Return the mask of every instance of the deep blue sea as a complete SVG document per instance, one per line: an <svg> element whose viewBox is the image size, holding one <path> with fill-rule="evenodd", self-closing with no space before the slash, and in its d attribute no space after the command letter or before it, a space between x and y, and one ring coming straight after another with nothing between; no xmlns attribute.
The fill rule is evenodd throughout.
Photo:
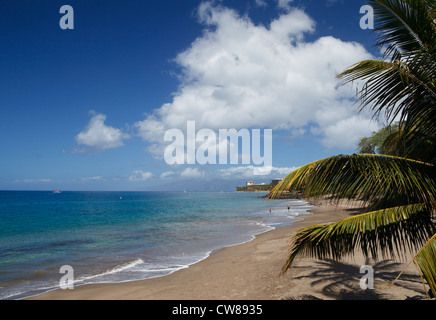
<svg viewBox="0 0 436 320"><path fill-rule="evenodd" d="M0 299L18 299L59 288L60 281L64 273L60 273L61 266L69 265L74 272L74 286L93 283L130 281L166 275L195 263L207 257L215 250L249 241L256 235L281 226L291 225L298 216L307 214L311 207L307 202L300 200L267 200L257 193L121 192L64 192L57 194L50 191L0 191Z"/></svg>

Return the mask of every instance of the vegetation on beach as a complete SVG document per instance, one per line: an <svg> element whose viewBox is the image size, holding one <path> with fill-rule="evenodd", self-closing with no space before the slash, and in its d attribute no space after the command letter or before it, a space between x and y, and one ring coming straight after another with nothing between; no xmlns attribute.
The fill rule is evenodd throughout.
<svg viewBox="0 0 436 320"><path fill-rule="evenodd" d="M395 142L390 143L392 139L390 138L394 133L398 131L399 127L398 122L392 125L389 125L375 132L369 137L362 138L359 143L358 146L359 153L364 154L377 154L396 155L394 150L392 150L396 148L391 144Z"/></svg>
<svg viewBox="0 0 436 320"><path fill-rule="evenodd" d="M275 184L274 186L271 182L270 184L259 185L247 186L240 187L236 187L236 191L239 192L267 192L271 191L274 188Z"/></svg>
<svg viewBox="0 0 436 320"><path fill-rule="evenodd" d="M352 66L338 76L344 83L364 83L359 89L357 97L362 109L369 109L375 117L382 115L392 124L395 119L399 119L399 123L378 137L376 143L366 140L366 146L359 146L364 153L349 155L339 155L308 164L291 173L269 193L269 197L274 198L286 190L293 190L304 186L305 196L309 198L330 195L334 200L349 199L362 200L368 210L364 213L332 224L312 226L301 230L293 237L288 258L283 268L283 273L290 269L296 257L302 255L314 257L340 259L360 248L366 257L375 259L402 256L406 251L413 252L413 262L417 267L430 296L436 295L436 229L432 219L436 209L436 36L436 0L370 0L369 4L374 8L378 46L384 53L382 60L366 60Z"/></svg>

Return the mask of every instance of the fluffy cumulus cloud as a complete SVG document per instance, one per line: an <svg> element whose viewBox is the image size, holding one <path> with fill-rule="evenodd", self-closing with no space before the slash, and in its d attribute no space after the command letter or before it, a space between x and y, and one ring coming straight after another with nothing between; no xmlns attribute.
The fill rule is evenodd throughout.
<svg viewBox="0 0 436 320"><path fill-rule="evenodd" d="M253 172L260 170L264 170L268 175L263 175L259 172L262 179L271 178L283 178L289 174L299 168L296 167L289 167L291 168L284 167L278 168L280 167L265 167L243 166L237 166L239 167L234 167L223 169L218 170L217 173L218 176L224 178L253 178Z"/></svg>
<svg viewBox="0 0 436 320"><path fill-rule="evenodd" d="M116 148L123 146L123 140L129 138L129 135L116 128L105 125L106 116L102 114L98 114L92 113L93 115L87 127L75 137L76 141L79 145L84 145L91 148L101 150Z"/></svg>
<svg viewBox="0 0 436 320"><path fill-rule="evenodd" d="M185 178L199 178L204 177L205 173L198 168L187 167L187 168L183 170L180 174L180 177Z"/></svg>
<svg viewBox="0 0 436 320"><path fill-rule="evenodd" d="M153 177L153 174L150 172L145 172L141 170L135 170L129 177L129 181L144 181L148 180Z"/></svg>
<svg viewBox="0 0 436 320"><path fill-rule="evenodd" d="M276 4L278 8L286 10L288 10L291 8L290 3L294 1L292 0L276 0ZM266 0L254 0L255 5L259 7L264 7L268 6L268 4Z"/></svg>
<svg viewBox="0 0 436 320"><path fill-rule="evenodd" d="M166 179L170 179L174 177L175 173L176 172L170 171L165 171L167 172L163 172L160 176L160 179L164 180Z"/></svg>
<svg viewBox="0 0 436 320"><path fill-rule="evenodd" d="M358 143L362 137L366 136L369 132L374 131L378 129L376 124L367 120L363 119L359 116L352 116L345 119L340 120L336 123L325 128L324 131L324 136L321 141L325 146L333 148L339 146L345 148L351 149L355 149Z"/></svg>
<svg viewBox="0 0 436 320"><path fill-rule="evenodd" d="M291 5L290 3L294 1L292 0L277 0L278 2L278 7L282 9L289 10L291 9Z"/></svg>
<svg viewBox="0 0 436 320"><path fill-rule="evenodd" d="M361 137L375 129L369 117L362 116L358 118L352 102L355 93L349 86L339 86L336 76L346 68L359 61L372 58L362 45L352 42L345 42L333 37L322 37L312 41L305 41L305 35L314 31L316 23L304 11L290 7L290 1L279 1L278 6L288 9L267 26L254 24L248 17L241 17L234 10L207 2L201 4L198 10L198 19L205 27L203 35L195 40L191 46L174 58L182 70L180 88L174 95L173 101L162 106L135 125L139 133L150 145L150 151L163 154L161 148L165 131L171 128L185 129L188 120L196 121L197 128L210 128L214 130L230 128L266 128L287 130L291 133L305 128L305 132L316 133L319 140L326 147L349 147Z"/></svg>

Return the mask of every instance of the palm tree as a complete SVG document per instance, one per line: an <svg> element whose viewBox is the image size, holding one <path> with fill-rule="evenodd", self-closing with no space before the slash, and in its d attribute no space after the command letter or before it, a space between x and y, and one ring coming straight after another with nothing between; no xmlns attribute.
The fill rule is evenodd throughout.
<svg viewBox="0 0 436 320"><path fill-rule="evenodd" d="M394 118L400 117L399 129L388 138L390 144L397 145L395 156L367 154L339 155L308 164L291 173L269 194L272 199L284 191L303 187L307 198L329 195L334 199L362 199L367 208L367 212L332 224L312 226L301 230L293 237L288 258L283 268L283 273L290 269L296 257L303 255L322 259L331 258L338 260L360 248L366 257L375 259L399 256L409 251L417 254L412 258L423 279L430 288L429 293L436 295L436 230L431 218L436 209L436 26L436 0L372 0L368 2L374 9L378 46L385 51L381 61L373 60L363 61L350 67L338 76L344 84L357 81L365 83L357 93L362 108L369 108L376 117L383 113L392 124Z"/></svg>

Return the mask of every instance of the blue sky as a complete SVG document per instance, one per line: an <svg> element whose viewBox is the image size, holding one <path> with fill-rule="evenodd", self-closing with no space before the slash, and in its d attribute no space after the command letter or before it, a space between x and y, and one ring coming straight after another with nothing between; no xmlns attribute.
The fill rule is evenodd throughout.
<svg viewBox="0 0 436 320"><path fill-rule="evenodd" d="M231 190L248 180L264 181L283 176L291 170L306 163L341 153L354 153L360 138L368 135L379 126L368 114L358 114L353 99L356 88L339 86L334 76L353 63L378 56L374 46L375 34L359 27L360 8L366 1L323 0L301 1L272 0L174 1L113 0L99 1L75 0L50 1L42 0L2 0L0 9L0 189L19 190L195 190ZM220 129L273 129L273 146L271 175L253 177L251 167L242 165L168 165L163 157L167 143L162 139L168 129L185 130L188 120L196 122L198 130L206 128L216 132ZM58 24L63 15L58 11L64 4L74 8L74 30L62 30Z"/></svg>

